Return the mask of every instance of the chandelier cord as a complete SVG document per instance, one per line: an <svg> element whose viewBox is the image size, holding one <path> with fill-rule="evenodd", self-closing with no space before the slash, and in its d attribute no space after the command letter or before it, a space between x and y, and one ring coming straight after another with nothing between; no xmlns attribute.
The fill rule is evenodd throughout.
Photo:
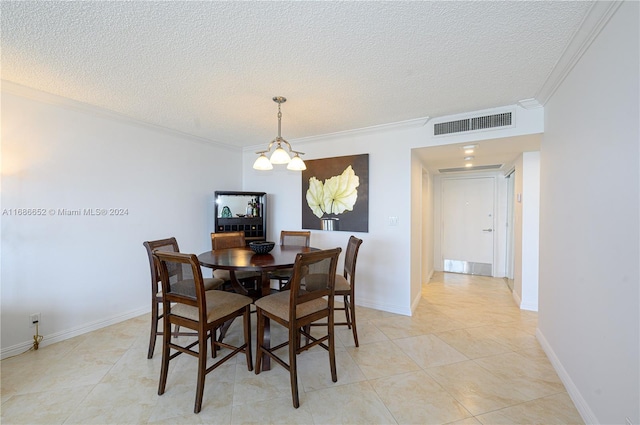
<svg viewBox="0 0 640 425"><path fill-rule="evenodd" d="M278 139L277 137L278 143L279 143L282 138L281 135L281 119L282 115L281 110L281 105L282 104L278 103L278 115L277 113L278 121Z"/></svg>

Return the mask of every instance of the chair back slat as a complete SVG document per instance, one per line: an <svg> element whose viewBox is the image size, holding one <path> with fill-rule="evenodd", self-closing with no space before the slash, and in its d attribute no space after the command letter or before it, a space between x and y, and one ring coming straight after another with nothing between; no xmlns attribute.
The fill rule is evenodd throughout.
<svg viewBox="0 0 640 425"><path fill-rule="evenodd" d="M356 263L359 250L363 240L355 237L356 236L351 236L348 242L345 256L344 267L344 277L349 280L352 285L355 280Z"/></svg>
<svg viewBox="0 0 640 425"><path fill-rule="evenodd" d="M146 249L149 260L151 273L152 294L157 294L160 288L159 286L160 282L160 276L159 271L153 257L153 252L157 250L159 251L172 252L179 252L179 249L177 241L175 237L174 237L153 241L145 241L143 244ZM177 276L179 271L172 269L168 271L170 276Z"/></svg>
<svg viewBox="0 0 640 425"><path fill-rule="evenodd" d="M212 250L243 247L246 246L245 233L241 231L239 232L212 233L211 232Z"/></svg>
<svg viewBox="0 0 640 425"><path fill-rule="evenodd" d="M330 305L333 305L333 299L335 288L335 277L338 259L342 248L334 248L336 249L323 250L297 254L293 270L293 274L290 280L290 307L289 312L291 320L295 320L295 316L299 305L321 298L327 297L326 304L328 309Z"/></svg>
<svg viewBox="0 0 640 425"><path fill-rule="evenodd" d="M310 247L310 241L311 231L286 231L282 230L280 234L280 245L285 246L301 246Z"/></svg>
<svg viewBox="0 0 640 425"><path fill-rule="evenodd" d="M160 274L160 278L162 285L164 310L170 313L171 303L179 303L198 308L199 310L200 320L206 320L205 316L206 312L206 301L204 283L200 266L197 257L193 254L188 254L160 251L154 251L153 255L158 267ZM173 276L170 275L170 270L178 270L177 274ZM176 278L178 275L180 279Z"/></svg>

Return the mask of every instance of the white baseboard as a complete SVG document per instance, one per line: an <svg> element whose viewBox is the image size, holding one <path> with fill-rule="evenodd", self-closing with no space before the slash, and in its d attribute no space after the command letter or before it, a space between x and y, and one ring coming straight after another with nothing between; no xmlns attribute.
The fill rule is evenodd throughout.
<svg viewBox="0 0 640 425"><path fill-rule="evenodd" d="M399 314L407 316L411 316L411 309L407 309L406 307L394 305L386 304L382 304L370 301L370 300L360 298L356 300L356 305L358 306L380 310L392 313Z"/></svg>
<svg viewBox="0 0 640 425"><path fill-rule="evenodd" d="M517 306L520 308L521 304L522 301L520 297L516 292L515 290L513 291L512 292L512 296Z"/></svg>
<svg viewBox="0 0 640 425"><path fill-rule="evenodd" d="M556 372L566 388L569 395L585 424L598 424L600 423L582 395L563 366L539 328L536 331L536 338L545 352Z"/></svg>
<svg viewBox="0 0 640 425"><path fill-rule="evenodd" d="M412 302L411 305L410 310L411 308L411 315L413 315L413 311L414 313L416 309L422 298L422 287Z"/></svg>
<svg viewBox="0 0 640 425"><path fill-rule="evenodd" d="M520 305L520 309L525 310L537 312L538 310L538 305L536 304L531 304L523 302Z"/></svg>
<svg viewBox="0 0 640 425"><path fill-rule="evenodd" d="M122 314L99 320L67 330L48 335L44 335L43 341L39 344L39 348L41 348L59 342L96 330L151 312L149 306L141 308ZM0 356L1 359L17 355L29 350L33 346L33 341L31 340L2 349Z"/></svg>

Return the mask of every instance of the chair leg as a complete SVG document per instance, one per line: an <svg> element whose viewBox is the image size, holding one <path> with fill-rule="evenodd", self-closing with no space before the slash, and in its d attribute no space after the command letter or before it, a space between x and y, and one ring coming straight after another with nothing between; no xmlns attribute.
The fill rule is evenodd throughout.
<svg viewBox="0 0 640 425"><path fill-rule="evenodd" d="M297 355L297 348L300 343L301 335L299 329L290 327L289 332L290 336L289 341L289 366L291 386L293 405L294 408L298 408L299 406L298 381L297 383L297 363L296 359Z"/></svg>
<svg viewBox="0 0 640 425"><path fill-rule="evenodd" d="M334 321L334 317L331 313L328 319L328 324L327 328L329 339L329 355L331 374L333 382L337 382L337 373L335 353L335 344Z"/></svg>
<svg viewBox="0 0 640 425"><path fill-rule="evenodd" d="M152 311L150 339L148 353L147 359L151 359L153 357L155 346L156 341L158 333L157 329L158 323L158 303L154 300L152 304Z"/></svg>
<svg viewBox="0 0 640 425"><path fill-rule="evenodd" d="M347 313L347 322L351 324L351 329L353 332L353 341L356 345L356 347L359 347L358 340L358 330L356 327L356 308L353 304L353 296L349 295L348 306L349 304L349 310ZM344 296L345 307L347 304L347 295Z"/></svg>
<svg viewBox="0 0 640 425"><path fill-rule="evenodd" d="M216 328L212 330L210 335L211 341L212 358L216 358L217 356L217 346L215 345L217 330L219 328Z"/></svg>
<svg viewBox="0 0 640 425"><path fill-rule="evenodd" d="M351 321L349 312L350 308L349 300L347 295L344 295L343 297L344 308L348 329L351 329Z"/></svg>
<svg viewBox="0 0 640 425"><path fill-rule="evenodd" d="M263 351L264 335L264 317L260 308L256 308L257 322L256 357L255 374L259 374L261 371Z"/></svg>
<svg viewBox="0 0 640 425"><path fill-rule="evenodd" d="M170 325L168 320L163 320L163 335L162 352L162 356L160 378L159 382L158 395L162 395L165 391L168 373L170 350L169 344L170 340Z"/></svg>
<svg viewBox="0 0 640 425"><path fill-rule="evenodd" d="M350 296L349 298L350 312L351 317L350 319L354 340L355 346L359 348L359 345L357 333L356 320L355 307L352 302L354 297Z"/></svg>
<svg viewBox="0 0 640 425"><path fill-rule="evenodd" d="M194 408L194 413L199 413L201 409L202 404L204 387L206 370L207 352L207 334L201 331L200 330L198 337L199 341L198 348L199 352L198 359L198 364L196 396Z"/></svg>
<svg viewBox="0 0 640 425"><path fill-rule="evenodd" d="M246 346L245 350L245 354L247 363L248 371L252 371L253 367L251 343L251 315L250 306L247 306L244 313L244 337Z"/></svg>

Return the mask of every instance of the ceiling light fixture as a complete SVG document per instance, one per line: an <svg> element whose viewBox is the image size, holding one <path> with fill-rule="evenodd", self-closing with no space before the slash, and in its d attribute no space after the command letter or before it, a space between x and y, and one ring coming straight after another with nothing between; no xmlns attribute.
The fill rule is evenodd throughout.
<svg viewBox="0 0 640 425"><path fill-rule="evenodd" d="M465 145L467 146L463 146L463 149L465 154L469 154L474 153L475 148L477 148L477 145Z"/></svg>
<svg viewBox="0 0 640 425"><path fill-rule="evenodd" d="M465 161L470 161L474 159L474 156L467 156L465 157L464 158Z"/></svg>
<svg viewBox="0 0 640 425"><path fill-rule="evenodd" d="M274 102L278 103L278 136L269 143L267 150L255 152L260 155L253 164L253 168L259 170L269 170L273 169L273 164L288 164L286 169L297 171L301 171L306 169L306 165L299 155L303 155L304 153L292 150L291 145L286 140L281 137L281 104L286 102L286 98L281 96L277 96L273 98ZM276 148L269 158L266 157L275 143ZM295 155L291 158L289 154L281 145L285 144L289 152Z"/></svg>

